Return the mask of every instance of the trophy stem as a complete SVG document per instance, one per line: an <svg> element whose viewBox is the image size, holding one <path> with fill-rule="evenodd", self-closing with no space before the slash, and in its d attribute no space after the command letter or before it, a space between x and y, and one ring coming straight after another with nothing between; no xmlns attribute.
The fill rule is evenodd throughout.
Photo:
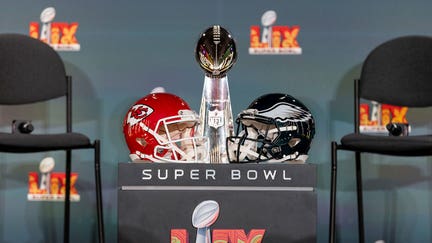
<svg viewBox="0 0 432 243"><path fill-rule="evenodd" d="M211 243L210 227L204 227L202 228L198 228L197 230L197 234L195 243Z"/></svg>
<svg viewBox="0 0 432 243"><path fill-rule="evenodd" d="M210 151L209 152L210 163L228 163L226 143L226 138L233 135L233 123L231 105L229 91L228 80L227 76L216 78L205 76L200 112L200 126L199 130L203 136L205 136L209 138Z"/></svg>
<svg viewBox="0 0 432 243"><path fill-rule="evenodd" d="M50 181L50 173L48 172L49 173L44 173L40 174L42 175L41 177L39 189L42 190L46 190L49 195L50 189L49 183Z"/></svg>

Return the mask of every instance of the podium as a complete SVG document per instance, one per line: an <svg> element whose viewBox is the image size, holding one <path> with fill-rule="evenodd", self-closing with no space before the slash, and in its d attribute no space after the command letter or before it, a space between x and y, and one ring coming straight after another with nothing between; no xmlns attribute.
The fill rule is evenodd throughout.
<svg viewBox="0 0 432 243"><path fill-rule="evenodd" d="M287 164L283 163L273 164L192 164L170 163L119 163L118 174L118 242L184 243L195 242L198 230L192 223L192 217L199 204L206 201L210 201L218 205L217 212L214 207L202 213L202 217L213 217L212 222L208 221L208 228L213 242L277 243L284 242L316 242L317 199L315 190L316 184L316 166L311 164Z"/></svg>

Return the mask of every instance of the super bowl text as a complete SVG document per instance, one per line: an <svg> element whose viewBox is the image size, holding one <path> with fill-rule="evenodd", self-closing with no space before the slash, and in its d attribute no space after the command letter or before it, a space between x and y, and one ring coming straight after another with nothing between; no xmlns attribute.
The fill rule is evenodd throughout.
<svg viewBox="0 0 432 243"><path fill-rule="evenodd" d="M218 175L216 170L212 169L193 169L187 170L179 168L173 169L142 169L142 180L197 180L195 181L201 180L212 181L216 180ZM229 175L229 180L236 181L243 179L250 180L261 180L270 181L279 180L288 181L292 180L292 178L287 170L265 169L261 170L251 169L247 170L231 169ZM228 176L225 173L224 176Z"/></svg>

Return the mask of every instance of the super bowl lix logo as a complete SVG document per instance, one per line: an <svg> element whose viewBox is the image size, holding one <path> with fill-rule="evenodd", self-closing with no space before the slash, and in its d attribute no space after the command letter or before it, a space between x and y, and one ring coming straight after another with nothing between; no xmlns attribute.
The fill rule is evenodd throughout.
<svg viewBox="0 0 432 243"><path fill-rule="evenodd" d="M406 115L408 111L408 107L398 106L386 104L379 103L379 102L372 101L369 103L365 102L360 104L359 111L359 128L360 132L369 133L388 133L387 124L392 123L406 124L410 130L410 128Z"/></svg>
<svg viewBox="0 0 432 243"><path fill-rule="evenodd" d="M39 172L29 172L28 177L28 193L27 197L29 201L65 201L66 183L66 174L63 172L53 172L55 162L52 157L47 157L40 161L39 168ZM80 196L75 186L78 178L78 173L72 172L70 178L70 201L75 202L80 201Z"/></svg>
<svg viewBox="0 0 432 243"><path fill-rule="evenodd" d="M277 18L276 11L270 10L264 13L261 19L262 29L258 26L251 26L250 31L250 43L249 54L258 55L268 54L273 55L298 55L302 53L302 50L298 43L297 38L300 28L299 26L274 26Z"/></svg>
<svg viewBox="0 0 432 243"><path fill-rule="evenodd" d="M197 229L195 243L240 243L238 242L246 243L261 243L266 229L251 229L247 235L243 229L216 229L210 230L210 226L214 224L218 217L220 211L219 204L213 200L206 200L197 205L192 214L192 225ZM172 229L171 232L170 243L189 243L189 235L186 229Z"/></svg>
<svg viewBox="0 0 432 243"><path fill-rule="evenodd" d="M76 22L69 23L63 22L53 22L56 15L56 10L52 7L48 7L41 12L40 18L41 24L37 22L31 22L29 28L29 35L35 39L39 39L44 42L50 45L54 49L58 51L80 51L80 45L75 35L77 31L79 24Z"/></svg>

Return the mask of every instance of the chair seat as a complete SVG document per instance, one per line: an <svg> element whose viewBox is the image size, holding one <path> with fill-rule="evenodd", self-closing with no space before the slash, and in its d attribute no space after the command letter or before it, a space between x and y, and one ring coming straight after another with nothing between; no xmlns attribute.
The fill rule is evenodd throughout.
<svg viewBox="0 0 432 243"><path fill-rule="evenodd" d="M368 152L372 153L392 155L403 156L421 156L432 155L432 135L404 136L393 136L360 134L352 133L344 136L341 140L341 145L343 149L356 151L363 152Z"/></svg>
<svg viewBox="0 0 432 243"><path fill-rule="evenodd" d="M7 133L0 133L0 151L5 152L19 153L26 152L38 152L56 150L60 150L82 148L88 148L92 146L88 137L82 134L78 133L71 133L49 134L27 134L13 133L15 134Z"/></svg>

